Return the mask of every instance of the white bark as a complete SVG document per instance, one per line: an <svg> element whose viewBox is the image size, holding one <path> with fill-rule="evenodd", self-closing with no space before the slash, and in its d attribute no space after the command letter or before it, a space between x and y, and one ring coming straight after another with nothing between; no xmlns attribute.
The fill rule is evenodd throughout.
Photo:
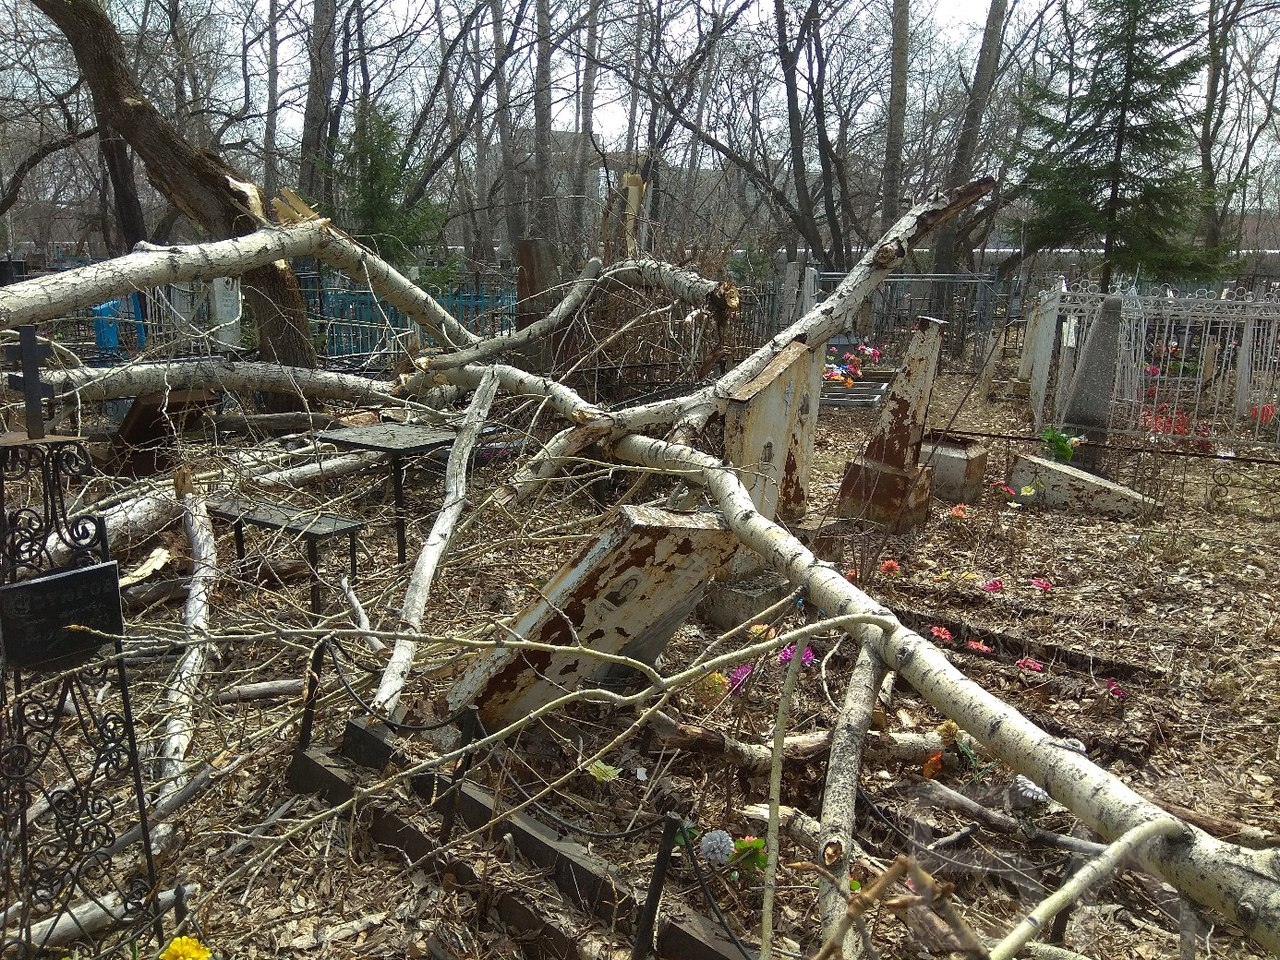
<svg viewBox="0 0 1280 960"><path fill-rule="evenodd" d="M804 590L809 602L834 617L859 616L880 630L866 631L865 645L884 665L900 674L921 696L981 742L986 750L1041 786L1099 834L1112 839L1148 821L1167 818L1167 813L1079 754L1064 747L1008 705L965 676L935 646L902 625L889 610L850 584L835 568L819 560L790 534L758 513L732 467L706 455L662 441L631 436L618 441L612 449L625 460L701 480L737 536L794 585ZM1196 901L1224 915L1269 950L1280 951L1280 875L1273 852L1255 851L1219 841L1190 827L1184 838L1158 840L1145 846L1138 856L1146 868Z"/></svg>
<svg viewBox="0 0 1280 960"><path fill-rule="evenodd" d="M234 276L279 260L312 255L369 283L396 308L450 345L463 348L479 341L422 289L322 219L299 221L283 227L267 226L248 236L202 244L162 247L139 243L136 251L121 258L13 284L0 290L0 329L47 320L124 294L179 281Z"/></svg>
<svg viewBox="0 0 1280 960"><path fill-rule="evenodd" d="M304 685L302 679L285 679L245 684L219 691L214 699L217 704L226 705L259 700L298 696L302 693Z"/></svg>
<svg viewBox="0 0 1280 960"><path fill-rule="evenodd" d="M491 360L495 357L541 339L570 321L576 313L598 289L602 265L598 258L591 258L579 278L573 284L568 294L547 316L522 330L507 336L493 337L467 349L437 357L427 358L420 362L424 370L453 368Z"/></svg>
<svg viewBox="0 0 1280 960"><path fill-rule="evenodd" d="M848 684L845 701L835 724L823 793L820 827L822 865L839 878L847 876L855 848L856 804L864 747L874 708L886 674L883 664L871 650L868 641L875 628L864 627L856 630L863 642ZM845 915L847 907L847 891L824 885L819 898L824 941L831 938ZM856 956L857 946L847 937L845 945L845 956Z"/></svg>
<svg viewBox="0 0 1280 960"><path fill-rule="evenodd" d="M368 649L372 652L377 653L386 649L386 645L379 639L372 635L372 626L362 604L346 576L344 574L339 580L339 586L349 605L355 626L363 633L363 639Z"/></svg>
<svg viewBox="0 0 1280 960"><path fill-rule="evenodd" d="M465 503L467 474L473 448L497 391L499 382L496 373L491 371L483 377L460 427L446 466L444 501L417 561L407 587L401 614L402 631L406 634L398 637L372 702L375 715L389 717L394 713L411 669L416 648L415 635L419 633L437 567L450 540Z"/></svg>
<svg viewBox="0 0 1280 960"><path fill-rule="evenodd" d="M209 598L218 573L215 540L206 502L200 493L188 493L183 497L184 523L191 549L193 571L184 614L184 622L190 643L171 680L167 695L169 714L158 756L160 781L158 802L181 789L184 783L183 764L194 735L196 706L204 697L201 680L213 645L208 638ZM163 825L156 830L158 848L164 849L173 836L171 827Z"/></svg>
<svg viewBox="0 0 1280 960"><path fill-rule="evenodd" d="M111 508L101 513L106 525L108 543L114 553L121 553L134 544L150 536L178 518L183 509L170 490L146 495ZM48 542L52 561L55 566L63 564L70 556L70 552L59 538L54 537Z"/></svg>
<svg viewBox="0 0 1280 960"><path fill-rule="evenodd" d="M362 451L348 454L323 456L315 462L268 473L252 478L252 483L262 489L294 489L327 479L334 479L368 470L386 461L386 455L373 452Z"/></svg>
<svg viewBox="0 0 1280 960"><path fill-rule="evenodd" d="M77 905L55 920L44 921L31 926L30 943L36 949L61 947L97 934L113 926L127 921L129 916L126 906L119 895L112 893L98 899L85 902ZM161 915L172 910L175 904L176 890L172 889L157 893L155 908ZM198 896L200 889L198 884L185 885L185 893L188 898Z"/></svg>
<svg viewBox="0 0 1280 960"><path fill-rule="evenodd" d="M1111 844L1098 858L1086 864L1061 887L1040 904L989 953L990 960L1011 960L1027 942L1039 935L1056 915L1079 900L1090 887L1111 875L1124 857L1131 855L1157 837L1175 838L1190 828L1171 817L1133 826Z"/></svg>
<svg viewBox="0 0 1280 960"><path fill-rule="evenodd" d="M313 400L338 400L356 402L373 399L418 410L424 409L420 404L408 404L391 396L388 383L356 375L283 366L273 363L229 361L211 359L198 361L139 363L105 368L87 367L49 373L47 380L63 395L75 394L83 403L162 393L173 390L206 388L245 392L257 390L301 395Z"/></svg>

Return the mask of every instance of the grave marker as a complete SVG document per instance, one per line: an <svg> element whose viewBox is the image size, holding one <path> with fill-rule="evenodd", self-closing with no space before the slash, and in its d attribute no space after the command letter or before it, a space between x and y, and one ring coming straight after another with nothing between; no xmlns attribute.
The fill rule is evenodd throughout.
<svg viewBox="0 0 1280 960"><path fill-rule="evenodd" d="M10 433L0 441L0 646L0 783L0 833L11 846L0 860L0 884L8 909L0 909L0 944L24 957L68 944L49 940L55 931L76 930L77 918L102 908L122 918L135 945L150 926L159 948L164 932L157 913L157 883L121 639L123 628L117 564L111 561L102 517L68 517L64 488L88 471L89 457L80 438L45 436L43 402L52 392L39 381L39 361L49 350L23 327L17 349L5 352L21 365L22 375L8 380L27 395L27 437ZM135 825L142 855L111 862L117 836L126 836ZM71 567L54 566L50 543L69 548ZM101 634L114 635L114 660L95 661L94 653L108 641ZM94 934L94 952L102 946L100 932Z"/></svg>
<svg viewBox="0 0 1280 960"><path fill-rule="evenodd" d="M717 513L676 513L649 507L627 506L620 509L613 526L566 564L542 590L542 598L517 614L495 638L521 638L566 648L563 652L495 648L464 675L448 694L449 713L476 703L486 729L494 731L551 700L590 682L618 682L626 673L575 647L628 656L651 665L696 605L712 572L730 556L738 541Z"/></svg>

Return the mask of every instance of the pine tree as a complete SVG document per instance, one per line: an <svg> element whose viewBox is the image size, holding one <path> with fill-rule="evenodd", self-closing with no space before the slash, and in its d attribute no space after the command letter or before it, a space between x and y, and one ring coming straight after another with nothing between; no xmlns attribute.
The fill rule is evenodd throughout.
<svg viewBox="0 0 1280 960"><path fill-rule="evenodd" d="M1203 64L1201 56L1187 51L1200 28L1183 0L1085 0L1079 13L1064 13L1064 52L1060 68L1051 71L1052 80L1033 89L1029 121L1038 138L1027 168L1028 194L1036 210L1027 226L1027 244L1030 250L1056 246L1102 247L1102 289L1109 289L1113 269L1166 278L1208 277L1224 270L1224 251L1197 249L1192 238L1200 199L1198 181L1191 163L1190 116L1184 101Z"/></svg>

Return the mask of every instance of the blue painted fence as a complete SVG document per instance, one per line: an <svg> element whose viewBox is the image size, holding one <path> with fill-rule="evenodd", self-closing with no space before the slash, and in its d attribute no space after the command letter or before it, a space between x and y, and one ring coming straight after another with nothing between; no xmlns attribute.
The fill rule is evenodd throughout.
<svg viewBox="0 0 1280 960"><path fill-rule="evenodd" d="M318 275L302 273L299 278L317 339L317 347L330 359L364 359L370 362L392 362L402 351L410 333L431 346L433 341L396 308L367 290L354 290L325 286ZM472 332L484 336L509 332L514 329L516 295L514 289L460 290L433 293L441 306Z"/></svg>

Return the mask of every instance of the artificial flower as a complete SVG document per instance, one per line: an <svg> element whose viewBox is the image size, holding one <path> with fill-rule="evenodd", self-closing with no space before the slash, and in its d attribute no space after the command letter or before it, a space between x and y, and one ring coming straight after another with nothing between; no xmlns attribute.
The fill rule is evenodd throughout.
<svg viewBox="0 0 1280 960"><path fill-rule="evenodd" d="M796 646L795 644L791 644L784 647L779 651L778 658L781 664L789 664L793 658ZM802 656L802 666L809 666L815 661L815 655L813 651L810 647L806 646Z"/></svg>
<svg viewBox="0 0 1280 960"><path fill-rule="evenodd" d="M1031 586L1044 592L1051 590L1053 585L1049 580L1037 577L1034 577L1029 580Z"/></svg>
<svg viewBox="0 0 1280 960"><path fill-rule="evenodd" d="M729 677L728 682L729 691L734 694L739 694L753 670L753 664L742 664L734 668Z"/></svg>
<svg viewBox="0 0 1280 960"><path fill-rule="evenodd" d="M1015 662L1017 667L1032 672L1043 672L1044 666L1042 663L1030 657L1024 657Z"/></svg>
<svg viewBox="0 0 1280 960"><path fill-rule="evenodd" d="M187 936L182 936L174 939L160 955L160 960L207 960L211 957L212 951L206 947L196 938Z"/></svg>
<svg viewBox="0 0 1280 960"><path fill-rule="evenodd" d="M998 578L993 578L981 584L979 589L990 593L1002 591L1004 587L1002 580Z"/></svg>
<svg viewBox="0 0 1280 960"><path fill-rule="evenodd" d="M966 648L972 651L982 653L991 653L993 648L979 640L970 640L965 643Z"/></svg>
<svg viewBox="0 0 1280 960"><path fill-rule="evenodd" d="M891 578L898 576L901 571L900 565L896 560L890 559L886 559L881 563L879 568L882 575Z"/></svg>
<svg viewBox="0 0 1280 960"><path fill-rule="evenodd" d="M950 645L953 641L953 636L949 630L945 627L940 625L935 625L930 628L930 634L938 641L944 644Z"/></svg>
<svg viewBox="0 0 1280 960"><path fill-rule="evenodd" d="M1020 494L1025 497L1030 497L1035 495L1036 489L1034 485L1029 484L1023 486L1020 491Z"/></svg>
<svg viewBox="0 0 1280 960"><path fill-rule="evenodd" d="M709 863L716 866L725 866L734 851L734 842L732 837L728 832L721 829L716 829L703 834L699 841L699 849L704 859Z"/></svg>
<svg viewBox="0 0 1280 960"><path fill-rule="evenodd" d="M949 515L952 519L964 521L969 518L968 507L965 503L957 504L950 508Z"/></svg>

